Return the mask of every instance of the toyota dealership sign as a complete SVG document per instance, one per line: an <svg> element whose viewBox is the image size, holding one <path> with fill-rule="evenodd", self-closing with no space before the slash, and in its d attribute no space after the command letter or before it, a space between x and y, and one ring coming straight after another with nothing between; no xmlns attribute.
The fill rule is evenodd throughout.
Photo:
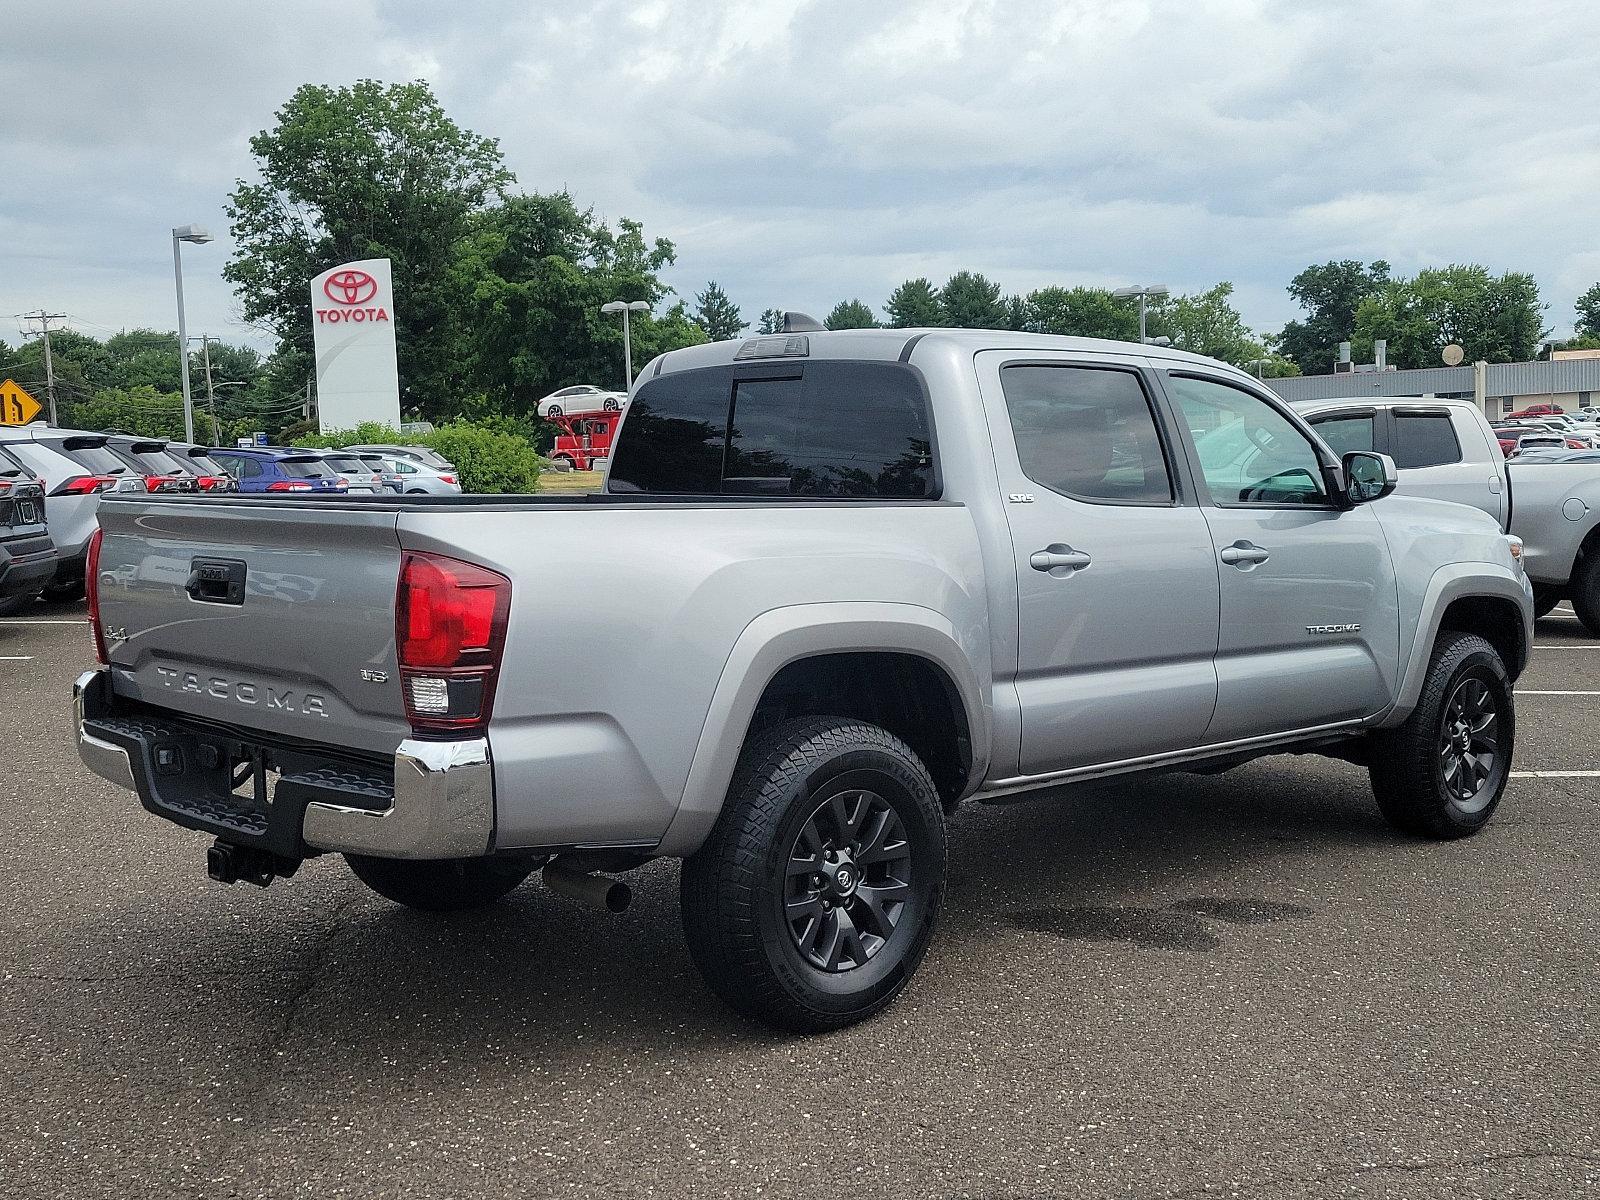
<svg viewBox="0 0 1600 1200"><path fill-rule="evenodd" d="M337 265L310 281L315 349L319 427L323 430L352 428L363 421L375 421L398 428L400 419L390 260L371 259Z"/></svg>

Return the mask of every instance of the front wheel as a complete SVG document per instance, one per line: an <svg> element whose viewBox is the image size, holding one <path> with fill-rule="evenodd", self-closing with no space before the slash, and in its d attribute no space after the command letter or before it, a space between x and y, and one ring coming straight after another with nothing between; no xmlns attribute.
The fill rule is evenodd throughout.
<svg viewBox="0 0 1600 1200"><path fill-rule="evenodd" d="M943 894L946 853L944 811L926 767L901 740L881 728L845 717L792 719L758 736L745 748L717 823L704 846L684 863L681 886L684 928L691 956L711 989L736 1011L777 1027L806 1033L837 1028L866 1018L890 1003L909 981L929 943Z"/></svg>
<svg viewBox="0 0 1600 1200"><path fill-rule="evenodd" d="M620 402L613 398L608 398L603 403L603 411L614 412L619 411L620 407Z"/></svg>
<svg viewBox="0 0 1600 1200"><path fill-rule="evenodd" d="M1474 834L1488 822L1508 782L1514 746L1515 718L1510 681L1500 656L1491 644L1477 635L1443 632L1436 644L1416 708L1402 726L1375 734L1370 772L1374 793L1385 819L1397 829L1423 838L1450 839Z"/></svg>
<svg viewBox="0 0 1600 1200"><path fill-rule="evenodd" d="M482 907L499 900L520 885L542 860L517 857L491 857L433 860L398 860L354 854L343 855L355 875L376 893L398 904L425 911L448 912Z"/></svg>

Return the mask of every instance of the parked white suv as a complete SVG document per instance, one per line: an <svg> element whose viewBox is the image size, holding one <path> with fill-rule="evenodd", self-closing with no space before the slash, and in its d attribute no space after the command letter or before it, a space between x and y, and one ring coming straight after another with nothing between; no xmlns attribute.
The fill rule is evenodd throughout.
<svg viewBox="0 0 1600 1200"><path fill-rule="evenodd" d="M1389 454L1398 470L1398 493L1467 504L1479 508L1509 529L1511 509L1505 462L1492 426L1472 403L1437 399L1368 397L1301 401L1292 405L1330 446L1340 454L1355 450Z"/></svg>

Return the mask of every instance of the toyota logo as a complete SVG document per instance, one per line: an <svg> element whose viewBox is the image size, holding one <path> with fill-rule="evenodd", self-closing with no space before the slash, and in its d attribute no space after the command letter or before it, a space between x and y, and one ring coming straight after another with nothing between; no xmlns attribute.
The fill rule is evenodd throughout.
<svg viewBox="0 0 1600 1200"><path fill-rule="evenodd" d="M354 269L346 269L329 276L323 286L326 294L333 302L349 305L363 304L374 297L378 288L377 281L366 272Z"/></svg>

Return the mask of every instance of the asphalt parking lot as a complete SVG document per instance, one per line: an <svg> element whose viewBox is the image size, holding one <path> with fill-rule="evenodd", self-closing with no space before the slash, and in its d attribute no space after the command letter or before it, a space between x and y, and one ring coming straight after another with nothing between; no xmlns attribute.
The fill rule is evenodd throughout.
<svg viewBox="0 0 1600 1200"><path fill-rule="evenodd" d="M1600 1193L1600 848L1600 650L1562 610L1539 625L1533 666L1520 682L1517 768L1519 775L1484 834L1452 845L1406 841L1381 824L1360 769L1311 758L1269 758L1220 777L1183 776L960 811L952 826L952 879L941 933L911 990L880 1019L821 1039L779 1036L735 1019L700 985L679 935L675 867L659 863L638 874L635 907L618 918L578 908L531 882L493 911L448 919L407 912L371 895L333 858L265 891L206 880L203 837L149 818L131 797L82 770L68 744L70 681L93 659L80 605L0 621L0 695L6 728L0 787L6 846L0 882L0 1197L490 1197L593 1196L1285 1197L1562 1196Z"/></svg>

